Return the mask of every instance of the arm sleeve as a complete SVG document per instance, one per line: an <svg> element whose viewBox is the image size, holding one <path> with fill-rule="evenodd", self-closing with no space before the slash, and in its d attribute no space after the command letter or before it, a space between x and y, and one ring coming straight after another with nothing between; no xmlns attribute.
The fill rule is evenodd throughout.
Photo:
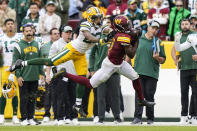
<svg viewBox="0 0 197 131"><path fill-rule="evenodd" d="M88 23L84 22L80 24L80 31L86 31L84 30L91 31L91 27Z"/></svg>
<svg viewBox="0 0 197 131"><path fill-rule="evenodd" d="M122 46L126 46L131 45L131 38L126 36L120 36L117 38L117 42L121 44Z"/></svg>
<svg viewBox="0 0 197 131"><path fill-rule="evenodd" d="M175 43L174 43L176 51L180 52L185 50L191 47L191 45L190 41L186 40L184 43L180 44L180 41L175 41Z"/></svg>
<svg viewBox="0 0 197 131"><path fill-rule="evenodd" d="M96 44L91 50L89 58L89 68L90 72L94 71L95 59L95 57L97 46Z"/></svg>

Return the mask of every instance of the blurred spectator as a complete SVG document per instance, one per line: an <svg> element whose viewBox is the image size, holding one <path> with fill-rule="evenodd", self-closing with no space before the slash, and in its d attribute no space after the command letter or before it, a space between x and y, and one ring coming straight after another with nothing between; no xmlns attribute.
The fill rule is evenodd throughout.
<svg viewBox="0 0 197 131"><path fill-rule="evenodd" d="M51 87L54 86L50 83L51 81L51 75L52 77L51 70L46 68L45 67L46 71L45 73L46 75L46 81L45 88L46 90L44 98L44 105L45 113L43 118L43 122L45 123L49 122L50 118L50 112L51 106L52 104L54 115L54 120L58 119L57 118L57 104L55 100L55 94L56 90L53 88ZM49 52L52 45L52 44L60 38L60 33L58 29L56 28L52 28L50 31L50 33L51 41L45 44L41 47L41 56L44 58L48 58Z"/></svg>
<svg viewBox="0 0 197 131"><path fill-rule="evenodd" d="M56 8L55 5L56 4L52 1L49 1L46 6L46 10L47 10L46 14L42 16L40 16L39 20L38 29L38 33L42 34L41 35L42 38L43 36L44 41L48 42L50 41L50 37L49 33L52 28L58 28L59 30L61 23L61 18L57 15L54 13Z"/></svg>
<svg viewBox="0 0 197 131"><path fill-rule="evenodd" d="M79 10L78 10L75 2L73 1L75 0L69 0L69 18L72 19L79 19Z"/></svg>
<svg viewBox="0 0 197 131"><path fill-rule="evenodd" d="M93 5L100 9L104 14L105 15L107 10L106 9L108 6L108 2L105 0L82 0L84 1L79 0L75 0L75 3L79 11L81 11L81 15L82 13L83 15L83 12L87 9L89 5ZM80 14L80 19L81 17L81 16Z"/></svg>
<svg viewBox="0 0 197 131"><path fill-rule="evenodd" d="M140 81L142 85L142 89L145 99L149 101L154 102L154 96L156 91L159 74L159 72L160 64L164 63L166 58L164 49L164 45L162 44L160 39L157 37L158 31L160 27L158 22L153 20L148 23L147 33L142 35L140 38L139 43L136 54L134 70L135 69L139 75ZM132 123L133 124L142 124L142 121L143 107L138 105L138 99L139 99L136 94L135 97L135 110L134 119ZM150 107L146 107L147 124L153 124L154 122L154 106ZM153 46L155 46L154 48L153 50Z"/></svg>
<svg viewBox="0 0 197 131"><path fill-rule="evenodd" d="M144 2L143 1L142 8L147 15L149 11L149 9L150 9L154 7L155 5L156 7L156 3L155 0L148 0Z"/></svg>
<svg viewBox="0 0 197 131"><path fill-rule="evenodd" d="M127 9L126 14L129 19L132 23L132 24L135 29L142 29L144 33L145 31L146 33L147 23L147 16L144 12L144 11L138 8L137 5L137 0L129 0L128 3L128 11Z"/></svg>
<svg viewBox="0 0 197 131"><path fill-rule="evenodd" d="M124 14L126 9L128 8L126 3L123 3L122 0L115 0L115 3L111 4L108 6L106 16L111 16L115 15Z"/></svg>
<svg viewBox="0 0 197 131"><path fill-rule="evenodd" d="M8 6L16 11L17 19L16 17L17 21L17 30L19 31L20 26L21 28L21 23L23 19L26 15L27 11L29 7L30 0L16 0L18 1L14 0L9 0Z"/></svg>
<svg viewBox="0 0 197 131"><path fill-rule="evenodd" d="M61 25L67 25L68 21L69 9L69 0L48 0L49 3L51 1L55 3L56 8L55 13L60 16L61 20Z"/></svg>
<svg viewBox="0 0 197 131"><path fill-rule="evenodd" d="M39 8L39 16L43 15L47 12L46 11L44 7L44 2L43 4L42 0L32 0L32 2L37 3ZM30 9L28 9L26 16L28 16L30 12Z"/></svg>
<svg viewBox="0 0 197 131"><path fill-rule="evenodd" d="M38 11L39 13L39 8L37 3L30 3L29 7L30 11L29 15L24 18L22 22L22 25L29 23L33 24L33 26L34 26L36 30L35 35L38 35L38 25L39 19L39 15Z"/></svg>
<svg viewBox="0 0 197 131"><path fill-rule="evenodd" d="M169 8L166 8L163 4L163 0L156 0L156 6L153 8L149 10L148 17L148 21L155 20L159 22L160 24L159 38L162 40L166 40L167 32L168 23L169 15Z"/></svg>
<svg viewBox="0 0 197 131"><path fill-rule="evenodd" d="M190 11L184 8L183 7L183 1L181 0L176 0L176 7L174 7L171 9L169 19L170 17L169 21L169 25L167 33L169 35L168 40L172 40L172 41L174 40L174 36L176 32L180 32L180 21L185 18L189 18L190 14Z"/></svg>
<svg viewBox="0 0 197 131"><path fill-rule="evenodd" d="M189 8L191 12L191 14L193 14L197 15L197 0L191 0L193 1L190 0L189 3Z"/></svg>
<svg viewBox="0 0 197 131"><path fill-rule="evenodd" d="M9 7L8 6L8 0L0 0L0 27L3 31L4 30L3 27L5 20L11 18L15 21L16 19L16 14L15 10L14 10Z"/></svg>
<svg viewBox="0 0 197 131"><path fill-rule="evenodd" d="M109 2L109 4L111 4L115 3L115 0L105 0ZM127 3L129 1L127 0L121 0L125 3Z"/></svg>
<svg viewBox="0 0 197 131"><path fill-rule="evenodd" d="M197 15L191 15L189 19L190 19L191 26L190 30L195 31L196 31L197 27L196 29L197 21Z"/></svg>

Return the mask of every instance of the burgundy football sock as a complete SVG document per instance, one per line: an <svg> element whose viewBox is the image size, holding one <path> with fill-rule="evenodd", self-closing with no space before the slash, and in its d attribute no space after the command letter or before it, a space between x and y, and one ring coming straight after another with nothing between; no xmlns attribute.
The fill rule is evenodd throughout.
<svg viewBox="0 0 197 131"><path fill-rule="evenodd" d="M133 83L133 87L135 90L139 98L139 100L143 100L144 98L142 90L142 88L139 78L137 79L132 81Z"/></svg>
<svg viewBox="0 0 197 131"><path fill-rule="evenodd" d="M70 79L75 82L85 86L89 88L93 88L91 84L90 85L90 80L85 77L81 76L73 75L69 73L66 73L65 77L66 77Z"/></svg>

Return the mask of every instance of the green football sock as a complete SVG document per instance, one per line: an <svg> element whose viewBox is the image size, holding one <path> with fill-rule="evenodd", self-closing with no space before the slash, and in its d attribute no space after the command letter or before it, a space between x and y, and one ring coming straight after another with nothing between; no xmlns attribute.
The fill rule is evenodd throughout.
<svg viewBox="0 0 197 131"><path fill-rule="evenodd" d="M76 90L76 98L82 98L84 94L85 89L86 87L82 85L78 84L77 83ZM86 76L84 75L83 75L84 77Z"/></svg>
<svg viewBox="0 0 197 131"><path fill-rule="evenodd" d="M52 63L51 59L45 58L37 58L29 60L27 62L28 65L42 65L53 66L53 61Z"/></svg>

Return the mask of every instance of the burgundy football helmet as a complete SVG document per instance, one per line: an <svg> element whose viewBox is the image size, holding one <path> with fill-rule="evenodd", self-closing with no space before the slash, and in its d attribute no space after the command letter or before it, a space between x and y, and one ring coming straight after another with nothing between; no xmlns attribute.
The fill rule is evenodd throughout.
<svg viewBox="0 0 197 131"><path fill-rule="evenodd" d="M115 31L119 32L128 33L129 33L132 27L132 25L128 18L126 17L128 16L118 15L120 16L116 16L114 19L113 24Z"/></svg>

